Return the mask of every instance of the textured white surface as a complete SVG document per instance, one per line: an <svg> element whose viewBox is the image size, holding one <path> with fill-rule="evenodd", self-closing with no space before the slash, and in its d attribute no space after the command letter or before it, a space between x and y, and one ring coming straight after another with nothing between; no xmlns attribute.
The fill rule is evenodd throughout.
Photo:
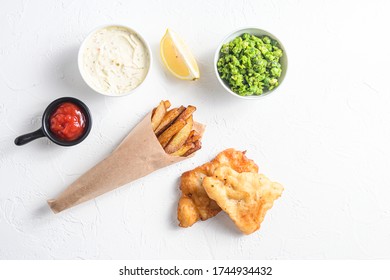
<svg viewBox="0 0 390 280"><path fill-rule="evenodd" d="M298 0L265 1L28 1L0 1L0 259L199 259L264 259L365 259L390 258L390 137L389 52L390 42L386 26L390 26L389 1L320 1ZM146 113L161 99L170 99L174 105L191 104L198 106L196 119L207 124L202 150L193 158L177 165L166 168L108 194L57 215L50 213L45 201L56 195L86 170L105 157ZM285 186L285 192L268 214L259 232L249 236L240 235L226 215L221 213L216 217L187 229L177 228L176 207L179 195L178 180L181 173L210 159L223 149L229 147L248 150L248 156L256 160L262 172ZM240 100L224 92L214 76L212 62L216 46L227 33L242 26L257 26L273 33L283 41L289 56L289 71L283 85L276 94L259 101ZM119 98L104 97L91 91L82 80L77 68L77 51L85 35L98 25L120 23L137 29L151 45L154 58L150 74L143 86L132 95ZM70 148L59 147L42 138L22 147L13 146L14 137L39 128L41 115L48 103L60 96L74 96L86 101L93 113L94 125L90 136L80 145ZM194 83L176 80L163 70L159 58L158 45L166 27L170 27L180 34L191 47L200 65L201 79Z"/></svg>

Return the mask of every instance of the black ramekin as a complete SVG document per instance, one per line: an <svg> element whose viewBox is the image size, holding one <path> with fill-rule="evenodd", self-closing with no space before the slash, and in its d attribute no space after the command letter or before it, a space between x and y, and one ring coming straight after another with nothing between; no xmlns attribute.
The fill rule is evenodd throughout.
<svg viewBox="0 0 390 280"><path fill-rule="evenodd" d="M81 101L75 98L71 97L64 97L57 99L50 103L43 113L42 122L42 127L35 131L27 134L22 135L16 138L14 142L17 146L23 145L38 138L45 137L49 138L53 142L59 145L64 146L72 146L80 143L87 137L91 130L92 126L92 119L91 114L88 107ZM51 132L50 127L50 118L53 112L58 108L60 104L61 104L66 102L73 103L79 107L84 115L85 119L85 128L82 135L78 138L74 140L70 141L66 141L57 137L56 135Z"/></svg>

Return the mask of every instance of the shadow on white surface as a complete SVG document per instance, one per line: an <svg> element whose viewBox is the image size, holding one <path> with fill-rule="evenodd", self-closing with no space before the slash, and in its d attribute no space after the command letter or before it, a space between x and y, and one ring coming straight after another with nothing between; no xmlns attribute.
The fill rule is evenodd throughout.
<svg viewBox="0 0 390 280"><path fill-rule="evenodd" d="M48 217L50 215L54 215L52 211L50 209L46 202L43 202L43 203L40 207L35 209L33 212L33 216L36 217Z"/></svg>
<svg viewBox="0 0 390 280"><path fill-rule="evenodd" d="M178 227L179 222L177 218L177 208L178 204L181 194L181 192L179 188L180 184L180 177L178 177L175 181L174 186L178 186L174 188L173 187L172 195L177 198L174 200L171 206L170 216L169 218L170 222L169 224L171 229L176 231L180 229L179 225Z"/></svg>
<svg viewBox="0 0 390 280"><path fill-rule="evenodd" d="M211 218L208 227L212 226L214 231L220 233L218 234L223 234L227 236L232 236L238 238L245 236L238 230L234 224L234 222L230 219L228 215L222 211L215 216L216 217Z"/></svg>
<svg viewBox="0 0 390 280"><path fill-rule="evenodd" d="M82 100L89 98L92 96L99 96L99 94L95 92L86 84L82 78L78 68L78 53L79 47L75 45L75 46L65 49L55 58L55 63L52 64L55 68L54 71L59 72L59 79L57 79L65 91L71 96L76 96Z"/></svg>
<svg viewBox="0 0 390 280"><path fill-rule="evenodd" d="M206 96L203 96L207 98L211 97L219 101L214 104L223 107L228 103L235 101L239 101L239 100L224 90L217 79L216 74L214 68L214 62L213 58L214 54L214 50L210 50L210 51L203 53L198 59L201 74L201 78L199 80L199 86L201 94Z"/></svg>

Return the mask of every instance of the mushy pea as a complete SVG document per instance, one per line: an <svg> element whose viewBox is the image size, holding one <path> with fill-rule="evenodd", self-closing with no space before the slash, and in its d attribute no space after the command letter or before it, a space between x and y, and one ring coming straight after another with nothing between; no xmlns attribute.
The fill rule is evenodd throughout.
<svg viewBox="0 0 390 280"><path fill-rule="evenodd" d="M260 95L278 86L278 79L281 75L282 71L281 65L279 61L284 52L278 46L278 42L266 36L258 37L246 33L221 46L220 57L217 63L217 68L220 75L221 79L228 83L231 90L241 96Z"/></svg>

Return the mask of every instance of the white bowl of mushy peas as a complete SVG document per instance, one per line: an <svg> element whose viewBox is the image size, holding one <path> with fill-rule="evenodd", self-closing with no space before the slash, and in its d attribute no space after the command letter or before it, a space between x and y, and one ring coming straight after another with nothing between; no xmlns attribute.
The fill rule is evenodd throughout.
<svg viewBox="0 0 390 280"><path fill-rule="evenodd" d="M80 48L78 55L78 65L81 75L84 80L94 91L107 96L124 96L131 93L142 84L148 74L151 63L151 51L149 45L141 36L138 32L128 27L120 25L107 25L94 30L86 37Z"/></svg>

